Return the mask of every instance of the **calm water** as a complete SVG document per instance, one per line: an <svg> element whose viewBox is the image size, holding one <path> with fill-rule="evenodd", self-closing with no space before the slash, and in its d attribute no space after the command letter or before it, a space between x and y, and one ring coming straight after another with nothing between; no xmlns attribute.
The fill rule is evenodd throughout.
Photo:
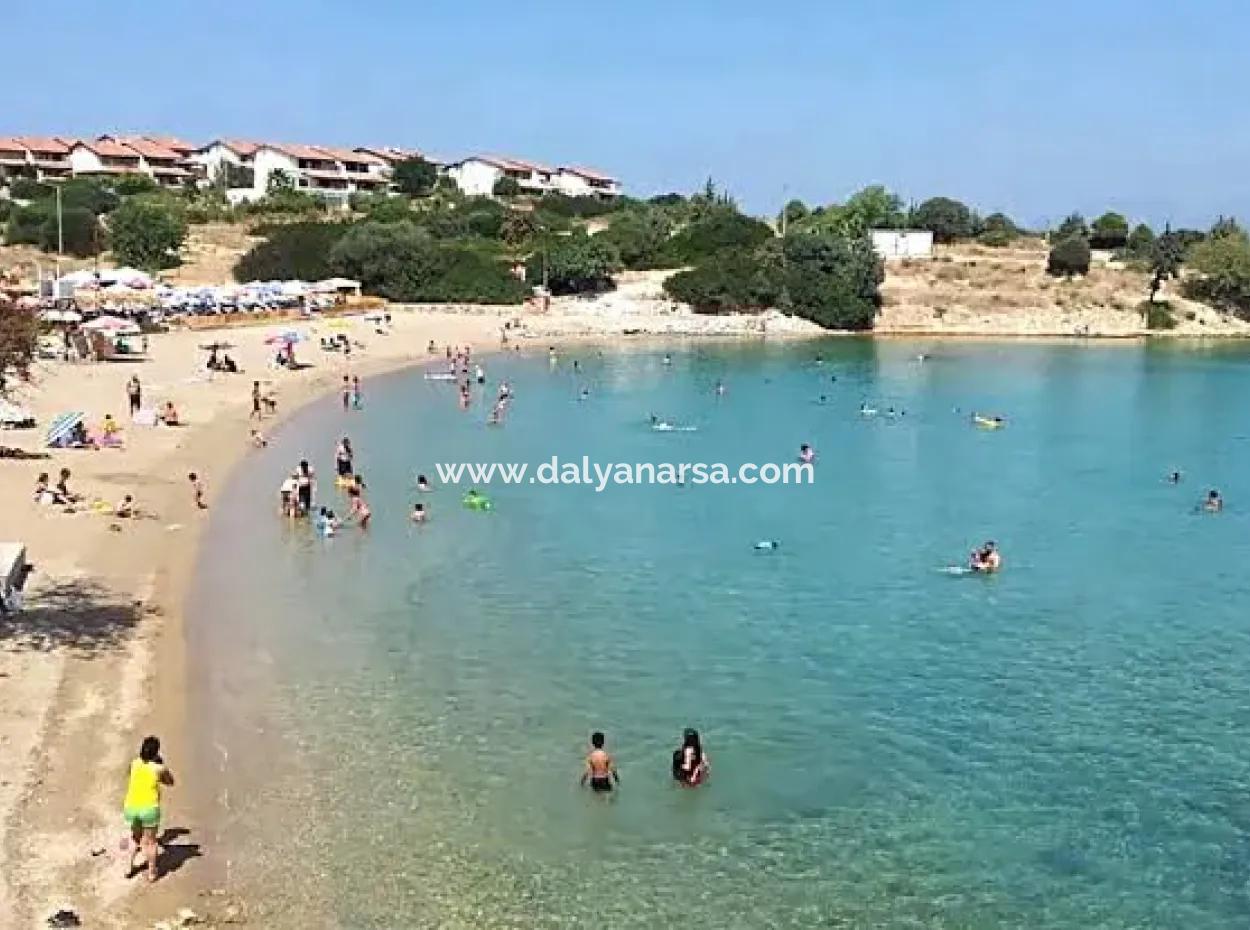
<svg viewBox="0 0 1250 930"><path fill-rule="evenodd" d="M369 384L366 412L346 415L331 402L305 410L235 478L213 523L192 630L208 771L217 771L234 882L266 891L270 925L369 927L804 927L1246 927L1250 914L1250 357L1242 348L836 342L816 346L677 349L668 368L658 352L578 353L584 373L521 357L489 363L490 385L506 376L519 396L505 429L485 428L483 406L460 413L451 388L411 374ZM438 461L544 460L788 462L805 440L819 451L816 484L802 487L493 487L494 513L467 512L449 487L429 495L430 525L408 525L414 474ZM349 431L369 484L376 525L323 542L271 515L283 469L305 455L329 477L335 438ZM580 760L591 729L605 728L625 785L610 803L576 789ZM714 762L714 781L696 792L671 786L667 761L684 725L698 726ZM991 536L1001 542L1007 570L995 579L950 577L939 571ZM644 423L651 411L699 427L698 433L654 434ZM1199 516L1193 506L1209 485L1226 492L1226 513ZM996 433L969 427L969 409L1003 413L1011 425ZM907 411L894 421L857 415L863 400ZM758 538L781 539L778 552L753 551ZM1162 480L1173 467L1186 472L1179 488Z"/></svg>

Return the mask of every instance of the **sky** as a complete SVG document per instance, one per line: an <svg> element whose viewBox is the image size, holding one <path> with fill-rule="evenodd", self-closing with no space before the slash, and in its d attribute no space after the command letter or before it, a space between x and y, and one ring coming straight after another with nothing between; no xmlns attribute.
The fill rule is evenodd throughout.
<svg viewBox="0 0 1250 930"><path fill-rule="evenodd" d="M754 214L774 213L790 197L814 204L836 202L867 184L882 183L912 202L943 194L1040 228L1075 210L1092 217L1110 208L1155 225L1206 226L1219 214L1250 218L1250 86L1245 45L1250 36L1250 2L1217 0L898 0L747 2L736 0L528 0L370 0L222 0L194 3L177 0L4 0L5 80L0 83L0 134L77 135L132 131L179 135L197 143L223 137L346 145L384 144L413 147L447 161L486 152L612 172L636 196L695 189L710 177Z"/></svg>

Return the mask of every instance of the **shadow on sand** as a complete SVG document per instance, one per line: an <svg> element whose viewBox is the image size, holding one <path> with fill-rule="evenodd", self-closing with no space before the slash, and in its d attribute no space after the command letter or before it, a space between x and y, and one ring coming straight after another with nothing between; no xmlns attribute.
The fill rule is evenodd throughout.
<svg viewBox="0 0 1250 930"><path fill-rule="evenodd" d="M0 647L9 649L48 651L64 648L87 657L119 648L134 629L142 614L142 604L122 597L89 578L54 582L29 592L26 606L15 614L0 614Z"/></svg>

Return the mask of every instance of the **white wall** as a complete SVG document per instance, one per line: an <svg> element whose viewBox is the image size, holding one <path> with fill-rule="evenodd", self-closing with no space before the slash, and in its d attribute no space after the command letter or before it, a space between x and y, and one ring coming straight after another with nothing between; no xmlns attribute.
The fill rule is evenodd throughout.
<svg viewBox="0 0 1250 930"><path fill-rule="evenodd" d="M260 147L253 156L254 182L254 189L257 194L263 196L268 190L270 175L275 171L284 171L298 187L301 174L297 160L273 149L265 147Z"/></svg>
<svg viewBox="0 0 1250 930"><path fill-rule="evenodd" d="M463 193L469 196L492 196L495 182L504 174L498 167L475 159L471 159L449 168L448 173Z"/></svg>
<svg viewBox="0 0 1250 930"><path fill-rule="evenodd" d="M874 251L884 259L915 258L930 258L933 250L933 235L931 231L917 230L872 230L871 237Z"/></svg>
<svg viewBox="0 0 1250 930"><path fill-rule="evenodd" d="M592 195L594 191L582 176L562 171L555 176L555 188L562 193L571 197Z"/></svg>
<svg viewBox="0 0 1250 930"><path fill-rule="evenodd" d="M221 143L213 143L206 150L194 152L189 159L204 166L207 179L211 182L218 176L222 162L229 162L238 166L243 163L237 153Z"/></svg>
<svg viewBox="0 0 1250 930"><path fill-rule="evenodd" d="M99 157L93 152L82 145L77 145L69 152L69 160L71 168L74 174L96 172L103 170L104 166Z"/></svg>

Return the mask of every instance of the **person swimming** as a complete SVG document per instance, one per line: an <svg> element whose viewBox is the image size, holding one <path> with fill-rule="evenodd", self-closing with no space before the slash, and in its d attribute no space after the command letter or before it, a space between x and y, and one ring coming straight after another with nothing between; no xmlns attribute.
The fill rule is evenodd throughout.
<svg viewBox="0 0 1250 930"><path fill-rule="evenodd" d="M338 522L332 511L325 507L321 507L318 513L315 523L315 527L318 534L324 538L332 537L338 529Z"/></svg>
<svg viewBox="0 0 1250 930"><path fill-rule="evenodd" d="M580 392L579 397L579 401L584 401L589 399L590 393L588 388L583 387Z"/></svg>
<svg viewBox="0 0 1250 930"><path fill-rule="evenodd" d="M718 380L715 387L715 395L719 397L725 395L726 391L725 385L723 381Z"/></svg>
<svg viewBox="0 0 1250 930"><path fill-rule="evenodd" d="M781 542L777 540L761 540L754 543L753 548L758 551L773 551L779 548Z"/></svg>
<svg viewBox="0 0 1250 930"><path fill-rule="evenodd" d="M1168 477L1169 484L1177 484L1181 483L1182 477L1182 472L1178 470L1173 470Z"/></svg>
<svg viewBox="0 0 1250 930"><path fill-rule="evenodd" d="M998 572L1002 565L1001 555L995 542L991 540L986 542L980 549L976 550L970 555L969 568L974 572L985 574L992 574Z"/></svg>
<svg viewBox="0 0 1250 930"><path fill-rule="evenodd" d="M484 370L481 365L475 365L475 379L478 385L484 385L486 381L486 375Z"/></svg>
<svg viewBox="0 0 1250 930"><path fill-rule="evenodd" d="M799 456L799 461L804 464L810 464L814 462L815 458L815 453L811 446L806 443L800 445Z"/></svg>
<svg viewBox="0 0 1250 930"><path fill-rule="evenodd" d="M416 480L416 489L420 492L432 492L433 488L424 474L418 473Z"/></svg>
<svg viewBox="0 0 1250 930"><path fill-rule="evenodd" d="M662 364L667 365L672 365L672 356L668 353L664 354Z"/></svg>
<svg viewBox="0 0 1250 930"><path fill-rule="evenodd" d="M1223 499L1220 493L1217 489L1211 489L1208 494L1202 505L1202 509L1209 513L1218 513L1222 511L1223 507Z"/></svg>
<svg viewBox="0 0 1250 930"><path fill-rule="evenodd" d="M702 749L698 732L690 727L684 731L682 744L672 755L672 778L679 783L688 787L696 787L704 782L710 774L710 759Z"/></svg>
<svg viewBox="0 0 1250 930"><path fill-rule="evenodd" d="M585 760L585 767L581 779L582 786L588 785L594 792L608 792L613 790L614 784L619 787L620 779L614 761L609 753L604 749L606 739L604 733L596 730L591 736L591 749Z"/></svg>
<svg viewBox="0 0 1250 930"><path fill-rule="evenodd" d="M859 414L864 417L875 417L878 413L878 409L868 407L866 403L862 402L859 410Z"/></svg>
<svg viewBox="0 0 1250 930"><path fill-rule="evenodd" d="M426 522L428 514L423 503L417 501L414 505L411 515L411 520L413 523L422 524Z"/></svg>

